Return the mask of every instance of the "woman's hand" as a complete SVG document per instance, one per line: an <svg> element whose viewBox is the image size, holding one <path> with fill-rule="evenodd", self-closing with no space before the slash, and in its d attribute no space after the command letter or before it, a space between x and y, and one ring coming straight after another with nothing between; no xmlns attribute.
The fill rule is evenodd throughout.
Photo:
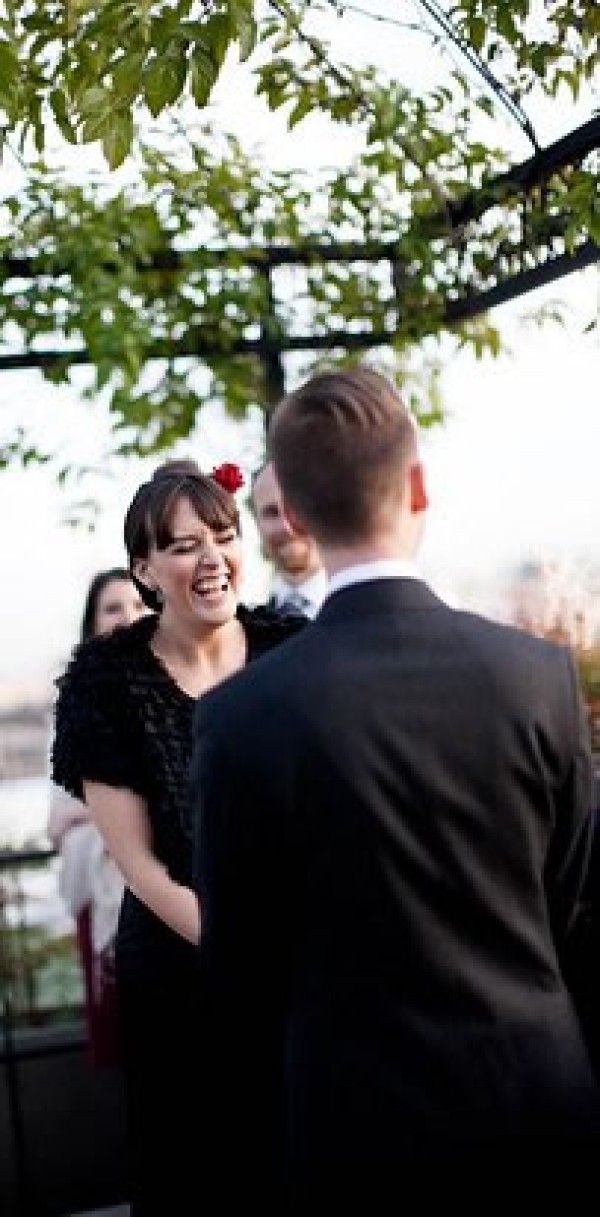
<svg viewBox="0 0 600 1217"><path fill-rule="evenodd" d="M140 901L150 909L174 931L196 946L200 936L200 913L197 897L192 890L174 881L153 852L151 826L145 801L137 793L125 788L115 788L101 783L85 782L84 787L86 803L112 857L121 871L128 886Z"/></svg>

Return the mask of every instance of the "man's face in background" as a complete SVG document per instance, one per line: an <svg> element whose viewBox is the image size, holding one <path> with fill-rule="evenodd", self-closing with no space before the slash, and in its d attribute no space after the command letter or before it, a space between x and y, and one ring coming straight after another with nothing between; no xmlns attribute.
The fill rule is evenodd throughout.
<svg viewBox="0 0 600 1217"><path fill-rule="evenodd" d="M271 560L280 573L293 579L307 577L319 568L320 564L315 544L310 538L293 530L285 516L281 491L272 464L268 463L255 478L252 490L252 498L257 526L260 534L263 552L266 558Z"/></svg>

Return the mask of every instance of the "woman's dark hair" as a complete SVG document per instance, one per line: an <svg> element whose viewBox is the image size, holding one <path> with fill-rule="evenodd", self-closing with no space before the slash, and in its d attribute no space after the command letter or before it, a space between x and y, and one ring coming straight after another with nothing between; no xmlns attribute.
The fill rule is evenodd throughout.
<svg viewBox="0 0 600 1217"><path fill-rule="evenodd" d="M183 459L168 461L158 467L151 479L139 487L126 513L124 525L124 539L130 565L131 576L145 604L156 612L161 608L157 595L132 573L135 562L147 558L152 547L165 550L172 540L171 523L177 503L182 499L186 499L202 521L212 529L234 528L240 534L240 519L238 509L233 496L210 476L202 473L194 461Z"/></svg>
<svg viewBox="0 0 600 1217"><path fill-rule="evenodd" d="M95 624L99 599L106 586L113 581L117 581L130 583L132 579L130 572L124 568L112 568L105 571L99 572L92 580L87 593L82 620L80 633L81 641L85 641L93 637L95 633Z"/></svg>

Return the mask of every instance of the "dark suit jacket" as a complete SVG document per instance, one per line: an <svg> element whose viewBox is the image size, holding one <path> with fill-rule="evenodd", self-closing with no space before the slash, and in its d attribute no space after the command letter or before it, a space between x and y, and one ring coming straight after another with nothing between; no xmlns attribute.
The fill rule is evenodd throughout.
<svg viewBox="0 0 600 1217"><path fill-rule="evenodd" d="M246 1153L256 1167L255 1182L273 1177L279 1130L285 1128L286 1180L301 1213L318 1200L346 1204L365 1196L376 1214L400 1174L414 1164L431 1181L439 1164L501 1162L504 1178L514 1162L566 1161L597 1138L597 1093L571 999L564 983L590 848L590 755L573 664L568 650L478 617L449 609L421 581L395 578L354 585L329 597L312 627L201 700L197 713L192 793L198 825L198 888L202 913L201 959L212 1010L212 1056L226 1134L232 1165Z"/></svg>

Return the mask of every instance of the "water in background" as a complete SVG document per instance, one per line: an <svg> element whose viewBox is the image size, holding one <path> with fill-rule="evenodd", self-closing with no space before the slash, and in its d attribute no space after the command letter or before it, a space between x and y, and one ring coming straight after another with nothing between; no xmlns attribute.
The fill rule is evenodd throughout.
<svg viewBox="0 0 600 1217"><path fill-rule="evenodd" d="M32 845L46 847L49 843L45 832L49 805L49 781L46 776L0 781L0 849L19 848Z"/></svg>
<svg viewBox="0 0 600 1217"><path fill-rule="evenodd" d="M55 858L42 868L20 870L16 875L11 871L1 871L9 923L22 918L28 926L42 925L53 934L61 934L71 931L73 923L65 908L58 889L59 859ZM49 844L46 831L49 802L49 781L46 776L0 781L0 851L33 847L46 848Z"/></svg>

